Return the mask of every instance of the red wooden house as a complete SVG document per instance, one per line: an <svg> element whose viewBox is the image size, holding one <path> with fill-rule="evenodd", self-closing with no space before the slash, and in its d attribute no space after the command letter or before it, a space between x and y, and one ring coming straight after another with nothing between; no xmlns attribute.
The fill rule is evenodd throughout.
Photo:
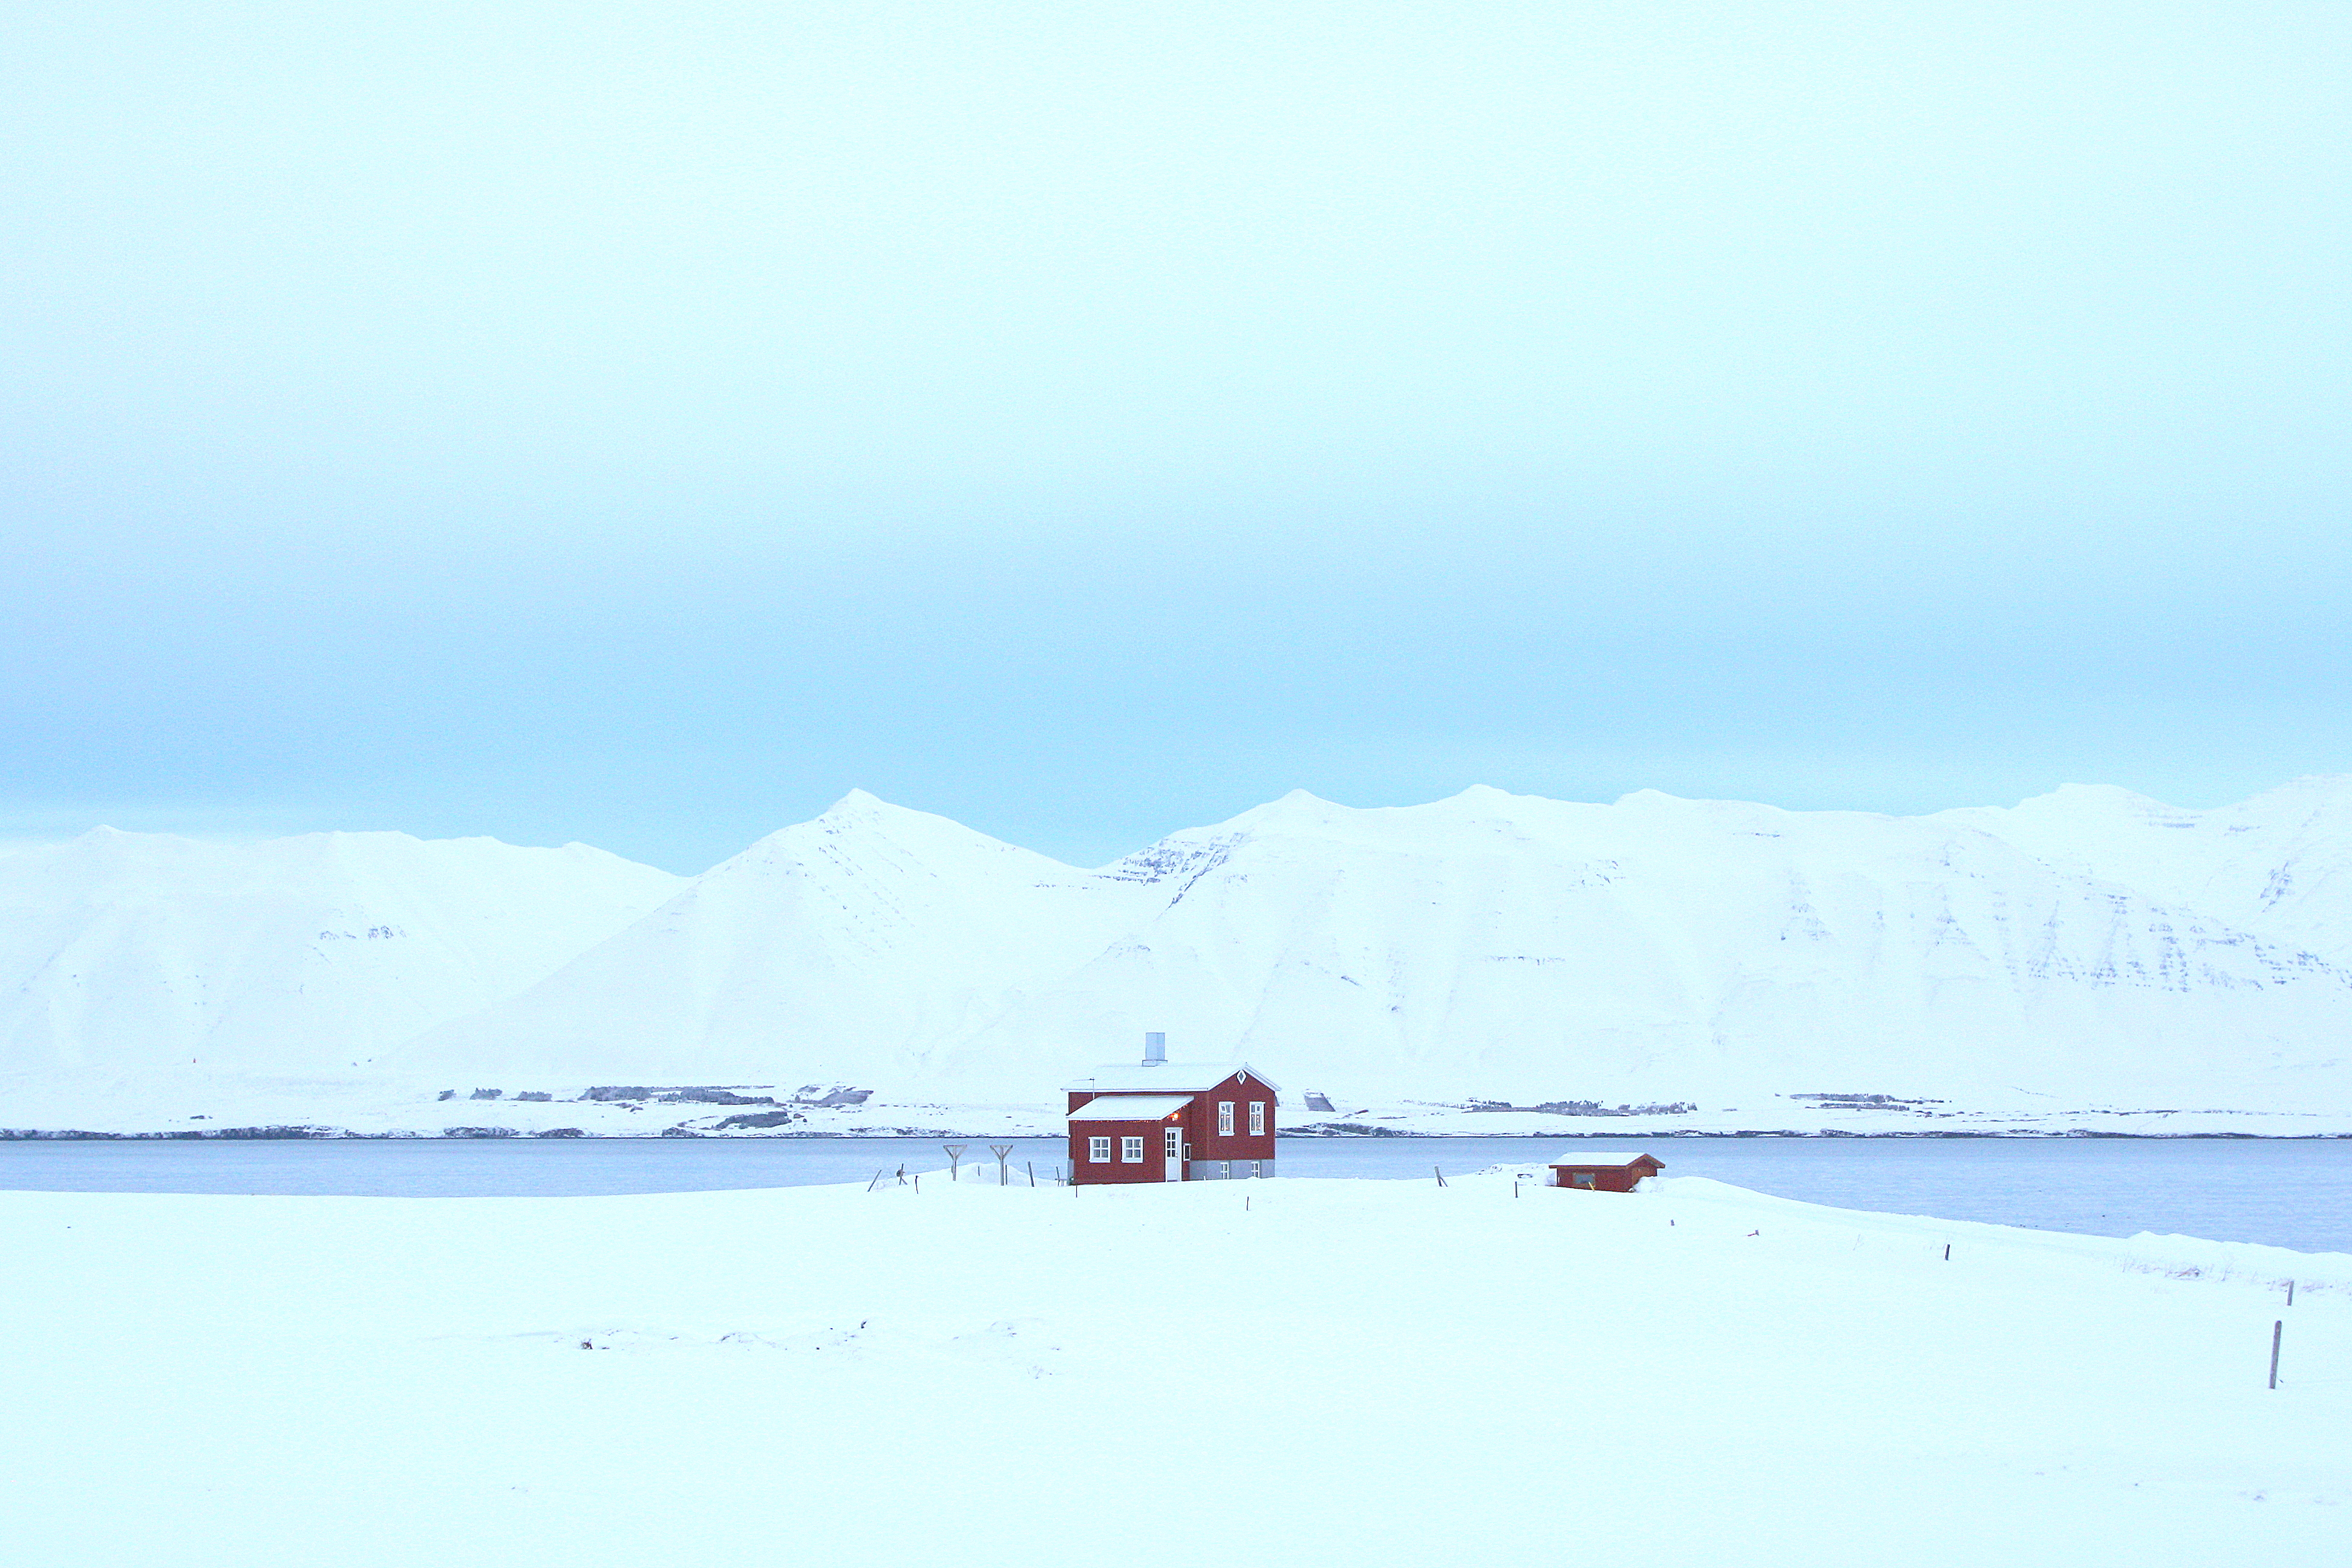
<svg viewBox="0 0 2352 1568"><path fill-rule="evenodd" d="M1141 1064L1099 1068L1066 1085L1070 1167L1078 1184L1267 1177L1275 1174L1276 1087L1244 1063L1176 1063L1164 1060L1163 1036L1147 1036L1146 1058Z"/></svg>
<svg viewBox="0 0 2352 1568"><path fill-rule="evenodd" d="M1612 1192L1632 1192L1640 1180L1663 1171L1663 1163L1645 1153L1596 1152L1581 1154L1568 1162L1551 1164L1551 1186Z"/></svg>

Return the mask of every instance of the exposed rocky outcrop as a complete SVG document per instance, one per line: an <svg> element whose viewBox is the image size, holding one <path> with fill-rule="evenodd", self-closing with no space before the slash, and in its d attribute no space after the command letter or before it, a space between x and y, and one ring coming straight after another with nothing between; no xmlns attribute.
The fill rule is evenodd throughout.
<svg viewBox="0 0 2352 1568"><path fill-rule="evenodd" d="M648 1087L643 1086L601 1086L586 1089L580 1098L588 1102L656 1101L661 1103L694 1103L725 1105L776 1105L773 1096L743 1096L728 1088L717 1086Z"/></svg>
<svg viewBox="0 0 2352 1568"><path fill-rule="evenodd" d="M835 1085L828 1089L819 1085L807 1085L795 1092L794 1102L823 1108L847 1108L866 1104L873 1090Z"/></svg>
<svg viewBox="0 0 2352 1568"><path fill-rule="evenodd" d="M1667 1103L1618 1104L1612 1107L1595 1100L1553 1100L1526 1106L1494 1100L1473 1100L1464 1109L1475 1112L1531 1112L1561 1116L1588 1117L1658 1116L1688 1114L1697 1109L1694 1103L1682 1101ZM1314 1108L1310 1096L1309 1108Z"/></svg>
<svg viewBox="0 0 2352 1568"><path fill-rule="evenodd" d="M339 1129L319 1126L270 1125L197 1130L175 1130L129 1133L79 1130L0 1129L0 1141L79 1141L83 1140L161 1141L285 1141L336 1138L346 1135Z"/></svg>
<svg viewBox="0 0 2352 1568"><path fill-rule="evenodd" d="M788 1110L780 1110L773 1111L740 1114L730 1116L718 1122L714 1130L722 1131L736 1128L764 1129L785 1125L800 1119L797 1112Z"/></svg>

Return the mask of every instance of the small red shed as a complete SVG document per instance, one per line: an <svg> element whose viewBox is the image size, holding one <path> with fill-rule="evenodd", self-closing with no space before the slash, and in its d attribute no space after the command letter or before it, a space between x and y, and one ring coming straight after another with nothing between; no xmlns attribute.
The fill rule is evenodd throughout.
<svg viewBox="0 0 2352 1568"><path fill-rule="evenodd" d="M1275 1173L1276 1087L1245 1063L1181 1063L1165 1061L1160 1036L1147 1037L1146 1058L1138 1065L1100 1067L1066 1085L1070 1169L1076 1184L1171 1182L1271 1176Z"/></svg>
<svg viewBox="0 0 2352 1568"><path fill-rule="evenodd" d="M1568 1162L1551 1163L1551 1186L1609 1192L1632 1192L1638 1182L1663 1170L1663 1163L1647 1154L1612 1152L1581 1154Z"/></svg>

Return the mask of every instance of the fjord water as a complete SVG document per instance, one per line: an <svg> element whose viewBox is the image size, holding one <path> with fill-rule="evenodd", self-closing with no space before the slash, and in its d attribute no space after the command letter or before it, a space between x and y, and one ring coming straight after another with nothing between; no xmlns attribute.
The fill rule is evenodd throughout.
<svg viewBox="0 0 2352 1568"><path fill-rule="evenodd" d="M2145 1231L2352 1253L2352 1140L1628 1138L1589 1141L1511 1138L1284 1139L1278 1163L1284 1176L1432 1180L1497 1164L1532 1163L1600 1146L1645 1149L1664 1160L1669 1175L1703 1175L1776 1195L1842 1207L2122 1237ZM946 1172L943 1140L779 1139L359 1140L216 1142L119 1141L0 1142L0 1190L434 1196L619 1194L868 1182L879 1173ZM1051 1181L1066 1155L1059 1139L1006 1139L1010 1179ZM998 1179L990 1139L960 1139L964 1178Z"/></svg>

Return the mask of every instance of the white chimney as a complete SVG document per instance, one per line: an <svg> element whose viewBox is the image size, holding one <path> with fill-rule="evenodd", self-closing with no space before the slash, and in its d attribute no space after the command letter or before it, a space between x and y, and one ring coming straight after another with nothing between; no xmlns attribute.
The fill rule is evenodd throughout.
<svg viewBox="0 0 2352 1568"><path fill-rule="evenodd" d="M1164 1065L1166 1060L1165 1032L1147 1032L1144 1037L1144 1051L1142 1065L1147 1066Z"/></svg>

